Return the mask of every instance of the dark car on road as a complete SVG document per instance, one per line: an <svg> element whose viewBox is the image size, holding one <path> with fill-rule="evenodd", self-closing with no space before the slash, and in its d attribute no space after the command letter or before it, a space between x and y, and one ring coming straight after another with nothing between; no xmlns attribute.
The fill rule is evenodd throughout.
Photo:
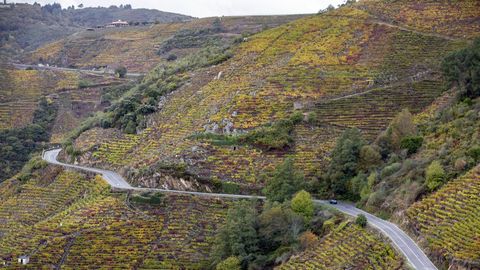
<svg viewBox="0 0 480 270"><path fill-rule="evenodd" d="M332 199L328 201L330 202L328 203L333 204L337 204L338 203L337 200Z"/></svg>

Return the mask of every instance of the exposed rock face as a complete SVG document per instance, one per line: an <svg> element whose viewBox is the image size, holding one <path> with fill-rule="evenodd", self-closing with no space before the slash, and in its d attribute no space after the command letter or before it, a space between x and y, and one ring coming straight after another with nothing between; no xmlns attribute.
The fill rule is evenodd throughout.
<svg viewBox="0 0 480 270"><path fill-rule="evenodd" d="M212 124L208 124L204 125L205 132L210 133L217 133L219 129L219 125L216 123L210 123Z"/></svg>
<svg viewBox="0 0 480 270"><path fill-rule="evenodd" d="M175 176L168 172L159 171L150 176L138 177L133 177L128 179L131 184L135 186L145 187L150 188L157 188L173 190L193 191L197 191L212 192L212 188L206 185L202 184L197 180L190 176L179 177Z"/></svg>

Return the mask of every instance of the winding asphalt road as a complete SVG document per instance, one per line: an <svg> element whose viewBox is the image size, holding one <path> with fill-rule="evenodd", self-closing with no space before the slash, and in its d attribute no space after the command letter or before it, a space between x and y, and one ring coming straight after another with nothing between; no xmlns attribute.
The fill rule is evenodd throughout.
<svg viewBox="0 0 480 270"><path fill-rule="evenodd" d="M390 239L401 253L405 256L412 267L419 270L437 270L435 266L413 240L404 232L393 223L383 220L375 216L357 208L349 204L340 202L335 205L329 204L329 202L324 200L314 200L315 203L329 205L346 214L355 217L360 214L366 215L369 224L380 231L384 235ZM81 166L62 163L56 159L62 149L55 149L44 152L42 158L49 163L75 169L101 174L106 181L114 188L118 190L153 191L166 193L187 194L199 196L244 199L260 199L264 201L265 197L261 196L237 195L231 194L207 193L160 189L142 188L133 187L120 175L112 171Z"/></svg>

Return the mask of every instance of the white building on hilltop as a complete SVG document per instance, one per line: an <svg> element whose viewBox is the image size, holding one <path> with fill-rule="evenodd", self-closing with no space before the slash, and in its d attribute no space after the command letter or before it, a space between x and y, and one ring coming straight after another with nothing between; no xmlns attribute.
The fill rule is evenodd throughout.
<svg viewBox="0 0 480 270"><path fill-rule="evenodd" d="M112 28L113 27L125 27L129 26L129 23L125 21L118 20L118 21L113 22L107 25L106 27Z"/></svg>

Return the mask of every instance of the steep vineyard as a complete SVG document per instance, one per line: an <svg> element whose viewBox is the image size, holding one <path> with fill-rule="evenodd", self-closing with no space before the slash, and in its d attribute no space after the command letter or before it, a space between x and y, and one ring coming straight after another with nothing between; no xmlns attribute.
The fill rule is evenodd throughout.
<svg viewBox="0 0 480 270"><path fill-rule="evenodd" d="M480 167L477 167L468 173L449 183L437 192L430 196L413 205L408 209L407 213L410 223L416 232L426 239L426 245L431 249L433 254L437 254L452 262L460 264L464 262L476 267L480 267L480 195Z"/></svg>
<svg viewBox="0 0 480 270"><path fill-rule="evenodd" d="M46 267L63 267L79 269L91 268L101 265L118 268L165 269L179 268L198 269L205 267L217 227L223 220L230 202L214 199L199 198L188 196L164 196L159 204L140 203L127 199L126 195L109 193L107 185L101 178L91 179L74 172L63 172L48 166L41 174L24 184L11 180L0 184L1 197L0 208L0 258L7 263L21 255L30 255L30 268ZM21 266L13 263L13 268Z"/></svg>
<svg viewBox="0 0 480 270"><path fill-rule="evenodd" d="M442 57L466 44L467 40L445 37L408 29L381 21L370 10L370 6L359 4L352 7L344 7L328 13L307 17L255 35L242 42L235 51L233 58L220 65L187 73L190 81L166 98L158 112L149 118L146 134L111 140L98 150L90 161L120 167L126 165L123 159L111 158L108 149L117 148L116 144L127 146L117 156L126 155L124 160L134 160L129 165L138 168L160 162L186 163L190 170L200 176L232 181L249 186L262 186L260 175L274 167L286 156L293 156L298 166L305 170L306 176L312 176L325 165L336 138L348 127L358 127L370 140L378 134L398 112L407 107L413 112L419 113L441 94L443 90L439 67ZM293 143L289 148L269 151L250 145L217 145L208 140L192 139L192 135L208 131L221 134L250 132L274 121L287 118L295 111L316 116L313 120L296 126L292 133ZM464 23L463 28L474 28L476 24ZM452 8L449 12L456 14L456 9ZM465 6L470 6L471 2L465 2Z"/></svg>
<svg viewBox="0 0 480 270"><path fill-rule="evenodd" d="M281 270L296 269L403 269L402 258L388 245L383 243L382 240L354 224L342 224L324 238L323 238L317 246L298 255L292 258L286 263L277 268Z"/></svg>

